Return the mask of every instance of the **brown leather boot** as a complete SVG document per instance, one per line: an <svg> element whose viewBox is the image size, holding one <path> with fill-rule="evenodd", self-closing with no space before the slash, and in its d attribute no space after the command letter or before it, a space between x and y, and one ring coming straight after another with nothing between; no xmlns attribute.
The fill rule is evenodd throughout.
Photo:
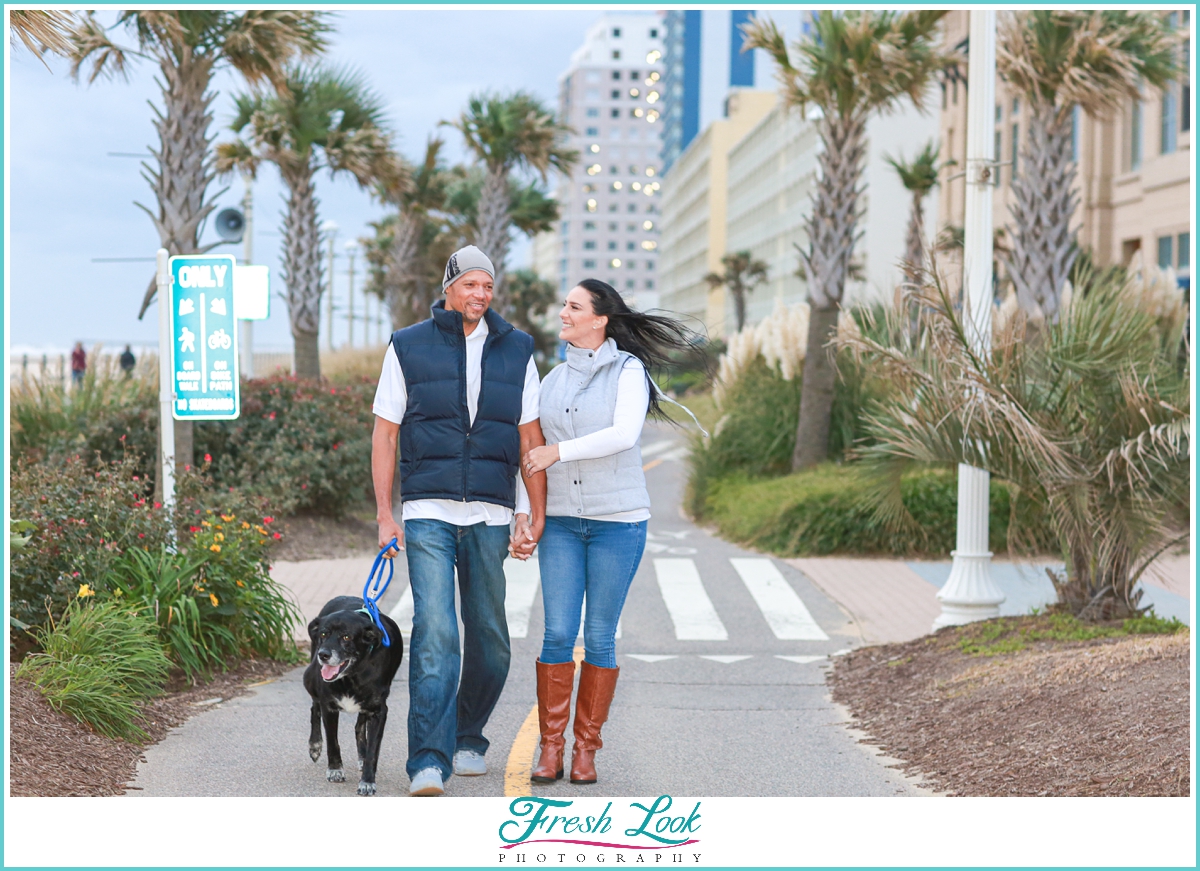
<svg viewBox="0 0 1200 871"><path fill-rule="evenodd" d="M600 729L607 720L620 668L602 668L583 661L574 724L574 741L570 782L577 784L595 783L597 779L594 763L595 751L602 748Z"/></svg>
<svg viewBox="0 0 1200 871"><path fill-rule="evenodd" d="M563 777L563 761L565 745L564 734L569 717L575 670L574 662L547 664L537 660L536 664L538 709L540 736L540 756L538 766L531 772L531 781L538 783L552 783Z"/></svg>

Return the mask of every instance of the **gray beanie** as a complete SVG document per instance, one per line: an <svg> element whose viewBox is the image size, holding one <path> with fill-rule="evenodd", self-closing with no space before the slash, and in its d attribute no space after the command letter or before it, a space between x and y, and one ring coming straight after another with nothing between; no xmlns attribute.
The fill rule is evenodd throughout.
<svg viewBox="0 0 1200 871"><path fill-rule="evenodd" d="M468 245L453 253L447 263L443 283L443 292L462 275L471 270L481 270L486 272L490 277L495 278L494 268L492 262L482 250L473 245Z"/></svg>

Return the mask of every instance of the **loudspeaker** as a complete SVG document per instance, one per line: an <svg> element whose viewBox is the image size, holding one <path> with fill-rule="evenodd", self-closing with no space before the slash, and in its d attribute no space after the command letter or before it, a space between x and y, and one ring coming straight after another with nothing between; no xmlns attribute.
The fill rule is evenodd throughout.
<svg viewBox="0 0 1200 871"><path fill-rule="evenodd" d="M218 213L215 222L215 228L217 233L224 241L232 243L241 242L245 229L245 219L243 213L237 208L226 208Z"/></svg>

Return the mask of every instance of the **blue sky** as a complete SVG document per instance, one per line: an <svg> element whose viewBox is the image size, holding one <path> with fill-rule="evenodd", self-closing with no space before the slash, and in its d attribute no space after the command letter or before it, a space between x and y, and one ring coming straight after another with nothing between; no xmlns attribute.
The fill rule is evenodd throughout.
<svg viewBox="0 0 1200 871"><path fill-rule="evenodd" d="M149 101L157 101L152 65L134 64L127 80L102 80L91 86L72 82L64 61L49 58L50 70L22 48L13 48L8 85L10 232L10 346L13 351L69 348L74 341L155 344L157 316L153 305L141 322L135 317L154 265L150 263L92 263L96 257L152 257L159 243L152 222L133 202L155 205L136 159L107 156L107 152L142 152L154 139ZM474 91L527 89L556 106L557 79L598 10L438 10L338 11L328 60L360 68L384 100L401 152L417 157L440 120L454 118ZM383 210L353 184L321 175L318 181L321 220L332 219L339 225L338 254L351 235L362 235ZM255 259L278 270L282 186L269 167L255 186ZM291 340L285 307L276 296L270 320L256 324L255 343L258 349L290 350ZM222 73L216 78L215 127L223 140L231 114L231 94L242 85L232 74ZM442 128L450 161L464 158L458 131ZM239 205L244 191L235 179L219 205ZM523 265L528 246L516 246L509 266ZM344 255L338 257L337 282L343 290L346 282ZM241 256L241 245L215 249ZM335 327L336 337L345 336L345 323Z"/></svg>

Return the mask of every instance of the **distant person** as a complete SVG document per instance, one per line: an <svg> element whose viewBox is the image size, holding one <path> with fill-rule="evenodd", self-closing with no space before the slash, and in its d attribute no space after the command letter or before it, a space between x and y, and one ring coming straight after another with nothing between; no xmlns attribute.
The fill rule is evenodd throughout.
<svg viewBox="0 0 1200 871"><path fill-rule="evenodd" d="M75 346L71 354L71 371L73 384L77 387L82 385L87 366L87 361L86 352L83 347L82 342L76 342Z"/></svg>
<svg viewBox="0 0 1200 871"><path fill-rule="evenodd" d="M125 349L119 357L119 365L126 378L130 377L136 364L136 360L135 356L131 350L131 346L127 344Z"/></svg>

